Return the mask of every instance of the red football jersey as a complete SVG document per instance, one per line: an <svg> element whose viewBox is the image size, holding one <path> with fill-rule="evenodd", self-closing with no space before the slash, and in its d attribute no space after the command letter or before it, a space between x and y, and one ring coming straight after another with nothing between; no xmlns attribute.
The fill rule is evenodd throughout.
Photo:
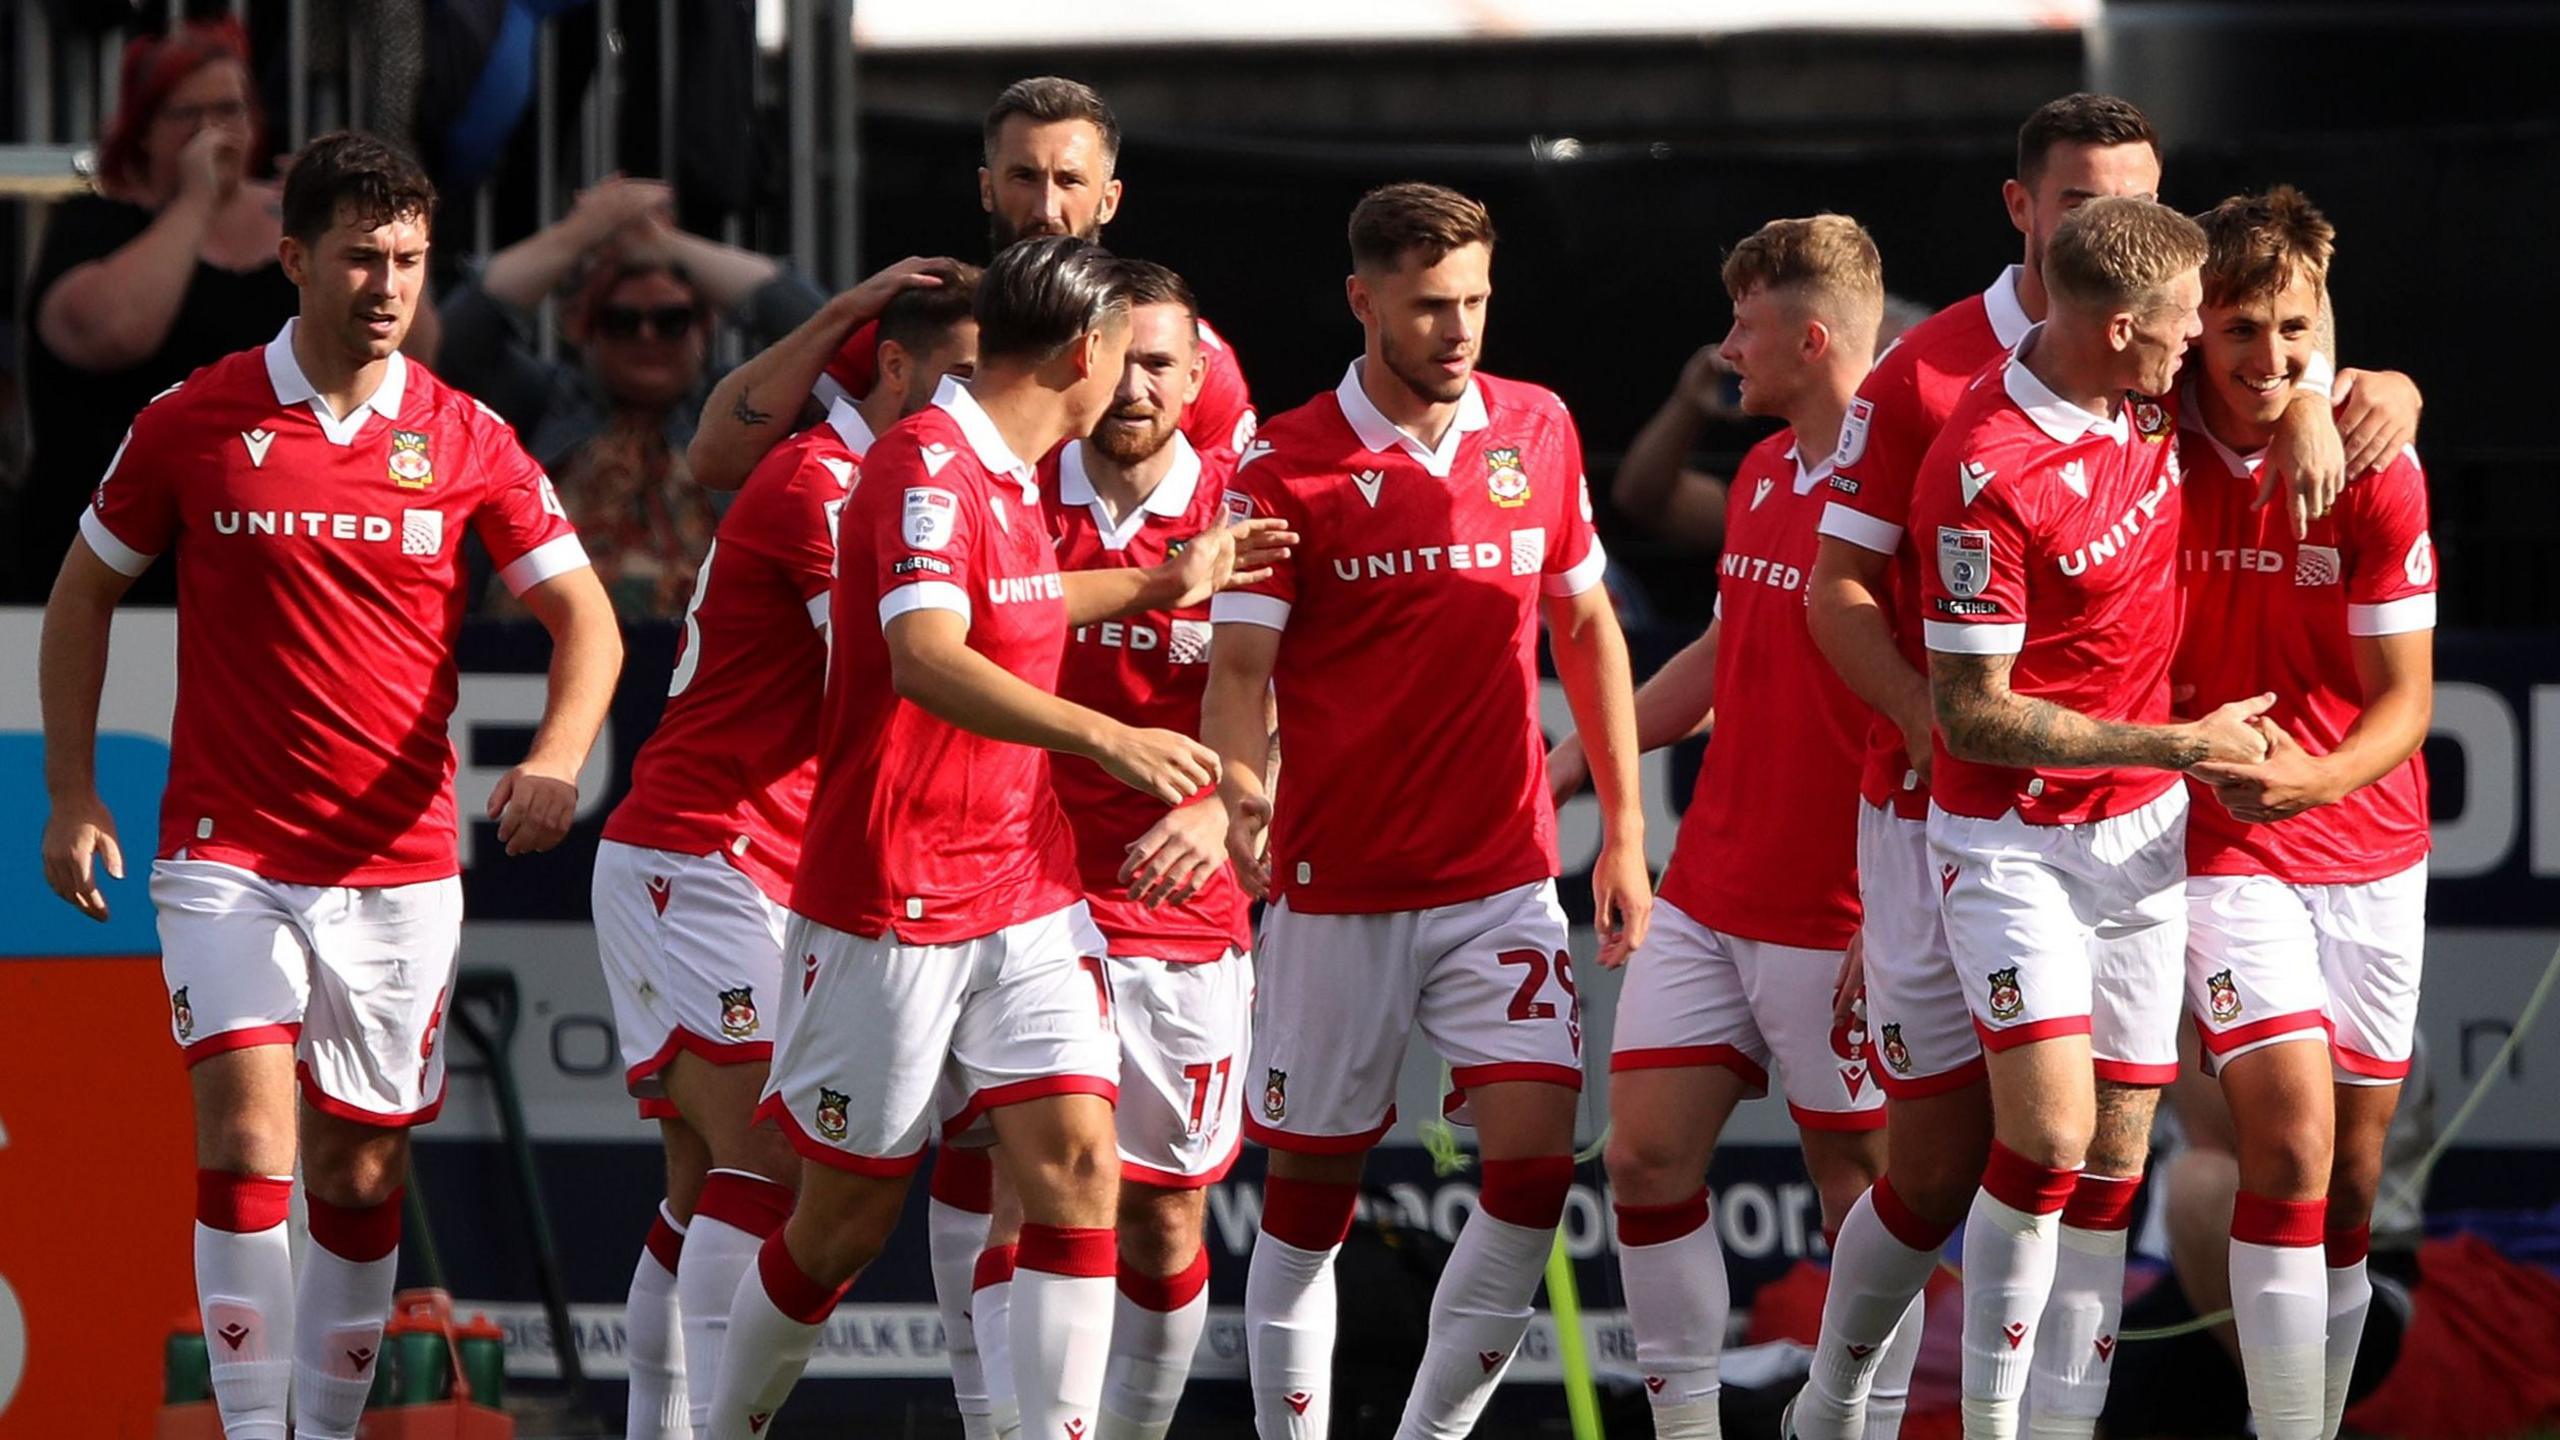
<svg viewBox="0 0 2560 1440"><path fill-rule="evenodd" d="M2269 715L2314 755L2337 747L2363 710L2352 638L2433 629L2437 580L2423 471L2413 449L2350 485L2329 514L2312 522L2309 537L2297 542L2281 504L2253 510L2259 456L2238 456L2206 432L2190 396L2181 437L2185 478L2181 545L2186 621L2175 672L2180 711L2199 716L2224 703L2271 691L2280 697ZM2199 874L2266 874L2296 884L2350 883L2385 878L2416 864L2429 850L2427 778L2422 752L2371 785L2276 825L2239 822L2201 785L2196 786L2188 828L2190 871Z"/></svg>
<svg viewBox="0 0 2560 1440"><path fill-rule="evenodd" d="M1968 391L1922 461L1908 529L1935 555L1924 574L1924 636L1931 652L2016 655L2009 687L2099 720L2157 724L2169 720L2169 673L2178 635L2179 464L2172 403L2127 394L2111 419L2093 414L2054 395L2017 357L1987 367ZM1963 761L1949 754L1940 735L1933 767L1935 803L1953 814L1994 819L2014 809L2031 824L2079 823L2131 812L2181 780L2176 772L2143 768L2013 768ZM2017 355L2032 352L2032 330Z"/></svg>
<svg viewBox="0 0 2560 1440"><path fill-rule="evenodd" d="M1229 469L1253 437L1257 423L1245 378L1234 349L1203 319L1197 327L1206 362L1201 393L1186 409L1179 426L1196 451L1215 467ZM858 327L826 367L816 391L824 399L844 397L858 400L869 393L876 380L877 321Z"/></svg>
<svg viewBox="0 0 2560 1440"><path fill-rule="evenodd" d="M905 945L955 945L1064 908L1080 897L1072 841L1051 785L1048 752L966 732L896 695L883 628L900 614L939 608L965 617L968 647L1032 685L1054 692L1066 637L1066 605L1032 466L1014 456L962 381L945 377L933 404L891 427L865 457L865 478L841 518L838 574L831 591L833 657L821 707L818 780L790 908L835 930L876 938L892 929Z"/></svg>
<svg viewBox="0 0 2560 1440"><path fill-rule="evenodd" d="M1420 909L1480 897L1558 873L1554 814L1546 789L1536 656L1541 595L1575 595L1601 583L1606 559L1593 530L1578 433L1560 401L1544 388L1477 374L1436 450L1400 432L1363 394L1356 360L1337 389L1270 421L1250 447L1234 483L1249 514L1285 518L1301 543L1266 584L1216 597L1214 620L1283 629L1274 677L1284 758L1271 838L1273 892L1304 913L1372 913Z"/></svg>
<svg viewBox="0 0 2560 1440"><path fill-rule="evenodd" d="M660 724L634 759L631 789L605 823L604 839L684 854L719 854L778 902L788 902L815 781L819 706L829 657L826 640L838 514L848 502L873 437L858 411L839 399L825 421L792 437L761 460L722 519L694 587Z"/></svg>
<svg viewBox="0 0 2560 1440"><path fill-rule="evenodd" d="M1855 856L1858 778L1867 709L1825 661L1806 624L1806 585L1814 560L1830 461L1807 470L1797 453L1793 431L1783 429L1754 446L1732 476L1723 554L1719 562L1714 730L1658 894L1706 926L1731 935L1781 945L1830 950L1845 948L1861 923Z"/></svg>
<svg viewBox="0 0 2560 1440"><path fill-rule="evenodd" d="M1081 756L1052 756L1052 779L1075 837L1086 900L1114 955L1180 962L1206 962L1251 945L1247 898L1227 865L1183 904L1150 907L1131 901L1117 874L1130 845L1165 815L1165 807ZM1057 692L1062 697L1135 726L1199 735L1211 632L1206 603L1176 611L1148 611L1071 630ZM1115 522L1099 500L1084 468L1084 447L1073 442L1058 448L1042 466L1042 488L1060 567L1067 571L1156 565L1220 520L1227 473L1207 468L1179 433L1174 466L1141 507Z"/></svg>
<svg viewBox="0 0 2560 1440"><path fill-rule="evenodd" d="M1925 675L1927 651L1917 622L1921 571L1925 562L1906 530L1914 484L1921 460L1975 374L2020 340L2031 324L2016 296L2019 266L2010 266L1986 291L1953 304L1900 336L1863 382L1844 424L1830 482L1833 495L1820 524L1821 533L1893 557L1887 576L1889 609L1905 659ZM1861 793L1870 804L1893 807L1903 818L1925 819L1930 791L1910 763L1900 726L1888 716L1872 714L1868 728Z"/></svg>
<svg viewBox="0 0 2560 1440"><path fill-rule="evenodd" d="M158 397L139 414L82 519L82 535L108 565L133 576L175 547L180 623L177 694L158 854L229 863L284 884L383 886L445 878L458 872L453 750L446 728L459 688L454 652L467 600L463 528L477 533L507 587L518 594L587 562L546 476L495 413L395 353L376 392L348 418L332 416L293 355L291 320L272 343L225 357Z"/></svg>

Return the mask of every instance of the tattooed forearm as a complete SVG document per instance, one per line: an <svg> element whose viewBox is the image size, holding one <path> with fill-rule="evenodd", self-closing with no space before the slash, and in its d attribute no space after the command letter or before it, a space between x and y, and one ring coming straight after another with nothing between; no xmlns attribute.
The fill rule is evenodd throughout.
<svg viewBox="0 0 2560 1440"><path fill-rule="evenodd" d="M2011 692L2007 679L2015 657L1932 652L1930 669L1933 701L1939 727L1951 754L1973 762L2024 767L2139 766L2180 771L2207 758L2206 743L2183 726L2158 726L2096 720L2051 702Z"/></svg>
<svg viewBox="0 0 2560 1440"><path fill-rule="evenodd" d="M770 413L755 408L751 403L752 389L742 388L731 408L732 417L743 425L756 426L768 423L772 418Z"/></svg>

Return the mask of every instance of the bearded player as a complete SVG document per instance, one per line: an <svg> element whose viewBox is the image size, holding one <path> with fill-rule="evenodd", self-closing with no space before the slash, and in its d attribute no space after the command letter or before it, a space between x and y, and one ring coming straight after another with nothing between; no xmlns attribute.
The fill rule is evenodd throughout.
<svg viewBox="0 0 2560 1440"><path fill-rule="evenodd" d="M2260 723L2270 754L2258 765L2196 770L2188 836L2188 1004L2232 1113L2240 1174L2228 1248L2234 1323L2256 1431L2270 1440L2318 1440L2337 1431L2372 1290L2363 1266L2384 1141L2410 1061L2423 945L2428 828L2423 744L2431 713L2436 574L2424 475L2412 448L2359 477L2302 537L2249 505L2275 424L2312 362L2335 230L2299 191L2282 185L2262 195L2233 197L2205 215L2203 333L2189 367L2183 415L2185 631L2175 674L2190 714L2263 690L2282 698Z"/></svg>
<svg viewBox="0 0 2560 1440"><path fill-rule="evenodd" d="M423 290L435 191L413 161L375 138L342 131L303 149L284 185L280 262L299 292L298 313L269 344L220 359L145 406L100 485L47 604L40 665L51 810L42 846L48 884L95 919L107 918L91 865L122 875L114 823L94 789L93 748L113 610L137 575L174 552L180 620L176 714L152 880L176 1041L187 1060L197 1133L195 1274L220 1422L230 1440L285 1440L289 1402L297 1435L350 1440L373 1383L393 1284L412 1129L438 1112L447 1071L440 1036L460 942L461 892L449 720L459 687L454 651L467 598L466 526L555 643L545 709L525 759L499 780L487 810L509 855L550 849L570 828L585 758L604 717L622 652L611 609L545 476L495 415L398 353ZM309 1237L297 1281L285 1223L297 1164L303 1176Z"/></svg>
<svg viewBox="0 0 2560 1440"><path fill-rule="evenodd" d="M889 300L879 326L878 380L859 406L838 399L825 419L767 455L728 510L694 584L661 722L633 760L632 788L605 823L593 876L593 910L629 1086L644 1118L656 1118L667 1158L667 1191L636 1267L625 1314L631 1378L627 1435L685 1438L707 1423L729 1303L757 1248L789 1212L798 1163L777 1129L753 1124L786 981L782 950L786 910L815 779L819 701L827 665L828 591L836 560L835 525L877 434L930 403L944 374L969 375L976 359L975 268L955 266Z"/></svg>
<svg viewBox="0 0 2560 1440"><path fill-rule="evenodd" d="M1600 792L1605 837L1593 884L1606 964L1643 941L1648 913L1628 660L1605 590L1574 424L1551 392L1475 372L1489 298L1494 230L1482 204L1438 185L1398 184L1371 191L1351 214L1348 297L1367 342L1336 388L1266 426L1237 473L1240 504L1286 521L1302 544L1268 581L1219 597L1203 732L1220 754L1231 857L1272 899L1259 946L1248 1133L1273 1152L1247 1288L1248 1353L1258 1426L1265 1437L1326 1434L1335 1315L1332 1264L1351 1222L1364 1155L1388 1130L1401 1055L1417 1027L1452 1066L1451 1116L1476 1127L1483 1158L1480 1198L1436 1287L1426 1347L1398 1434L1459 1437L1470 1430L1516 1350L1570 1184L1581 1043L1538 716L1536 645L1541 612ZM1273 691L1290 759L1276 797L1265 791Z"/></svg>
<svg viewBox="0 0 2560 1440"><path fill-rule="evenodd" d="M1979 1043L1949 954L1927 838L1932 718L1919 613L1919 576L1933 561L1907 527L1919 462L1972 379L2048 313L2042 265L2052 234L2074 209L2093 197L2155 195L2161 174L2158 136L2137 106L2114 96L2073 94L2043 105L2022 124L2003 203L2024 244L2024 262L1907 333L1877 363L1844 422L1808 607L1815 636L1844 681L1874 708L1861 789L1859 868L1864 913L1862 975L1889 1114L1887 1175L1849 1214L1834 1252L1822 1334L1792 1420L1805 1440L1850 1440L1861 1433L1871 1378L1886 1338L1926 1281L1940 1248L1966 1216L1990 1150L1990 1108ZM2122 1241L2131 1187L2095 1181L2061 1221L2074 1239L2063 1251L2054 1305L2093 1337L2088 1345L2042 1351L2033 1384L2040 1427L2085 1435L2101 1408L2121 1287ZM2364 466L2395 452L2414 434L2418 398L2403 376L2345 371L2337 378L2347 463ZM2308 395L2287 410L2264 473L2308 513L2343 472L2325 402ZM2112 1083L2089 1169L2110 1181L2138 1174L2149 1144L2151 1092ZM2319 387L2325 359L2307 379Z"/></svg>
<svg viewBox="0 0 2560 1440"><path fill-rule="evenodd" d="M979 201L988 218L991 255L1023 239L1062 234L1095 241L1120 208L1126 183L1116 174L1122 138L1116 115L1096 90L1070 78L1043 76L1017 80L1000 93L983 120ZM697 481L715 489L733 489L760 455L797 424L816 423L813 410L838 394L861 394L869 387L872 349L865 298L848 292L766 351L732 371L709 395L687 460ZM1257 423L1239 362L1225 339L1203 321L1199 341L1204 360L1202 394L1185 412L1181 429L1203 459L1232 464L1250 439ZM910 259L882 274L912 277L933 262Z"/></svg>

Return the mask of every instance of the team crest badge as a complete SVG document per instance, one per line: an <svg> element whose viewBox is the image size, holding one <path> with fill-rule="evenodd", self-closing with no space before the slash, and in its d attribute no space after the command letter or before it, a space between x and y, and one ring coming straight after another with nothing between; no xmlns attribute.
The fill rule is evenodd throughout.
<svg viewBox="0 0 2560 1440"><path fill-rule="evenodd" d="M431 487L434 479L431 460L428 451L428 437L425 433L393 429L391 433L388 466L391 477L402 489L421 490Z"/></svg>
<svg viewBox="0 0 2560 1440"><path fill-rule="evenodd" d="M816 1129L822 1138L832 1141L842 1141L847 1137L849 1126L848 1109L850 1097L845 1093L822 1087L814 1118Z"/></svg>
<svg viewBox="0 0 2560 1440"><path fill-rule="evenodd" d="M1994 1020L2007 1021L2017 1019L2023 1012L2023 997L2016 966L1988 972L1989 1007Z"/></svg>
<svg viewBox="0 0 2560 1440"><path fill-rule="evenodd" d="M1897 1073L1910 1074L1913 1068L1908 1048L1902 1037L1900 1024L1887 1022L1880 1030L1881 1050L1886 1063Z"/></svg>
<svg viewBox="0 0 2560 1440"><path fill-rule="evenodd" d="M744 1040L755 1034L761 1024L752 995L752 987L742 986L734 989L718 992L721 1004L720 1023L723 1035L732 1040Z"/></svg>
<svg viewBox="0 0 2560 1440"><path fill-rule="evenodd" d="M183 1043L191 1041L194 1033L195 1019L189 998L188 987L179 987L171 995L174 1028L178 1040Z"/></svg>
<svg viewBox="0 0 2560 1440"><path fill-rule="evenodd" d="M1488 472L1488 493L1494 504L1507 508L1518 508L1529 500L1531 493L1530 480L1522 467L1520 452L1517 448L1488 449L1485 455Z"/></svg>
<svg viewBox="0 0 2560 1440"><path fill-rule="evenodd" d="M1285 1088L1287 1076L1285 1071L1271 1067L1266 1074L1266 1083L1262 1103L1262 1109L1266 1120L1277 1123L1285 1116L1286 1103Z"/></svg>
<svg viewBox="0 0 2560 1440"><path fill-rule="evenodd" d="M2133 423L2136 431L2144 440L2157 443L2164 438L2169 428L2166 410L2157 401L2146 397L2137 397L2131 406Z"/></svg>
<svg viewBox="0 0 2560 1440"><path fill-rule="evenodd" d="M2207 982L2209 1011L2215 1023L2227 1024L2241 1016L2243 1006L2231 971L2226 969L2210 976Z"/></svg>

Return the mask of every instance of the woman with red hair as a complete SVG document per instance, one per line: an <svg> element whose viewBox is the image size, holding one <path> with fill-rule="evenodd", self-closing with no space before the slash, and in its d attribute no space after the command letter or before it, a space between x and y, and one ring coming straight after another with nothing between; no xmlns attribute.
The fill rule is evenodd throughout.
<svg viewBox="0 0 2560 1440"><path fill-rule="evenodd" d="M223 19L175 25L165 34L135 38L124 52L119 106L99 147L95 193L66 199L51 214L26 293L35 319L26 340L26 388L33 443L19 522L17 584L41 600L69 544L81 506L99 481L134 414L154 395L224 354L265 343L296 310L296 294L276 258L281 232L276 190L248 177L263 148L261 120L240 25ZM167 566L155 578L165 593Z"/></svg>

